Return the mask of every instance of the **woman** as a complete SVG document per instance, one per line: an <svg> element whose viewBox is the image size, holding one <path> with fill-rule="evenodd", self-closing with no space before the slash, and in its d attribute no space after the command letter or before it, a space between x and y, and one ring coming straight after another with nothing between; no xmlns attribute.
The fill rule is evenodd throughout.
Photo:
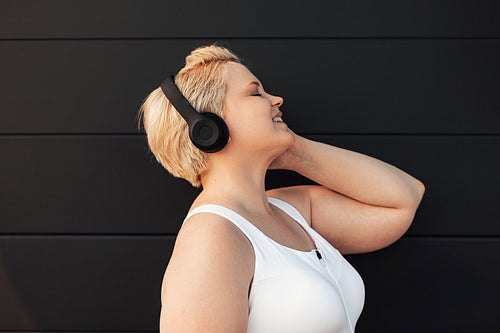
<svg viewBox="0 0 500 333"><path fill-rule="evenodd" d="M275 332L353 332L364 304L364 284L356 270L343 258L342 254L371 252L386 247L400 238L410 226L424 192L424 185L418 180L395 167L369 156L304 138L296 134L281 120L283 99L266 92L262 84L231 50L215 45L196 48L186 59L186 66L175 76L175 84L195 109L214 113L223 118L229 131L229 139L223 149L212 153L206 153L195 147L189 138L187 124L160 89L153 90L141 106L149 147L159 162L174 176L186 179L195 187L202 187L202 191L194 201L178 234L173 252L165 272L161 294L160 332ZM292 186L265 191L265 177L267 169L286 169L295 171L322 185Z"/></svg>

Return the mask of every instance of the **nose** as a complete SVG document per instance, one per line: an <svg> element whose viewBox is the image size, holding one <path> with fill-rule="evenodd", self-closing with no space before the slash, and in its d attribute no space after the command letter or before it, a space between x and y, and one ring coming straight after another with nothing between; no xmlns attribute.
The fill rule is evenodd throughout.
<svg viewBox="0 0 500 333"><path fill-rule="evenodd" d="M275 96L271 95L272 97L272 105L275 106L280 107L283 103L283 98L279 96Z"/></svg>

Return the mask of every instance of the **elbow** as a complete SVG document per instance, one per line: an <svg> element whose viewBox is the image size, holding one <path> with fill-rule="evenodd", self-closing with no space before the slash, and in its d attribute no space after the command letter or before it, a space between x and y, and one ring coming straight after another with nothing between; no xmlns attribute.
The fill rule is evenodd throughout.
<svg viewBox="0 0 500 333"><path fill-rule="evenodd" d="M414 205L413 205L416 211L422 200L423 196L425 192L425 185L421 182L417 180L416 192L414 201Z"/></svg>
<svg viewBox="0 0 500 333"><path fill-rule="evenodd" d="M407 197L406 195L406 199L404 202L399 208L408 210L412 211L416 211L416 210L420 204L423 197L425 191L425 187L423 183L417 180L416 180L414 185L412 185L409 189Z"/></svg>
<svg viewBox="0 0 500 333"><path fill-rule="evenodd" d="M422 182L418 181L419 191L420 195L419 193L419 202L420 202L425 192L425 186Z"/></svg>

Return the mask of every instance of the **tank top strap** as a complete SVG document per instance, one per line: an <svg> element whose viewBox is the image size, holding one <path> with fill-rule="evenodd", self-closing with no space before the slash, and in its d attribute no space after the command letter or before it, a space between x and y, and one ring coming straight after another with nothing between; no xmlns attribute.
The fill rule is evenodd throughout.
<svg viewBox="0 0 500 333"><path fill-rule="evenodd" d="M277 206L284 211L300 224L306 230L310 230L311 228L305 219L302 215L295 207L288 203L280 199L271 197L268 197L268 201Z"/></svg>
<svg viewBox="0 0 500 333"><path fill-rule="evenodd" d="M197 207L192 210L184 219L183 224L190 217L195 214L205 212L213 213L222 216L226 218L235 224L245 235L251 242L255 247L257 241L262 239L260 234L260 230L258 229L251 223L243 217L234 211L226 207L220 205L212 204L205 204Z"/></svg>
<svg viewBox="0 0 500 333"><path fill-rule="evenodd" d="M203 212L207 212L217 214L226 218L235 224L245 235L250 241L255 248L260 248L263 252L267 249L272 251L271 248L275 248L277 243L266 235L252 223L242 216L231 209L217 204L204 204L193 209L185 218L182 224L190 217L195 214ZM316 241L313 230L297 209L288 203L280 199L268 197L268 201L282 210L291 217L305 229L313 240Z"/></svg>

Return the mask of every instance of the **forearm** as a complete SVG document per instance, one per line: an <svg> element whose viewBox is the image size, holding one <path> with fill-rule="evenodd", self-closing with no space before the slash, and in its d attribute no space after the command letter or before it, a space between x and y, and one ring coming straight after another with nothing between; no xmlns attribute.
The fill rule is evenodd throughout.
<svg viewBox="0 0 500 333"><path fill-rule="evenodd" d="M363 154L296 136L296 146L294 163L287 168L296 172L330 189L365 203L378 206L402 208L407 207L416 207L420 203L424 190L424 186L420 181L396 167L377 159Z"/></svg>

